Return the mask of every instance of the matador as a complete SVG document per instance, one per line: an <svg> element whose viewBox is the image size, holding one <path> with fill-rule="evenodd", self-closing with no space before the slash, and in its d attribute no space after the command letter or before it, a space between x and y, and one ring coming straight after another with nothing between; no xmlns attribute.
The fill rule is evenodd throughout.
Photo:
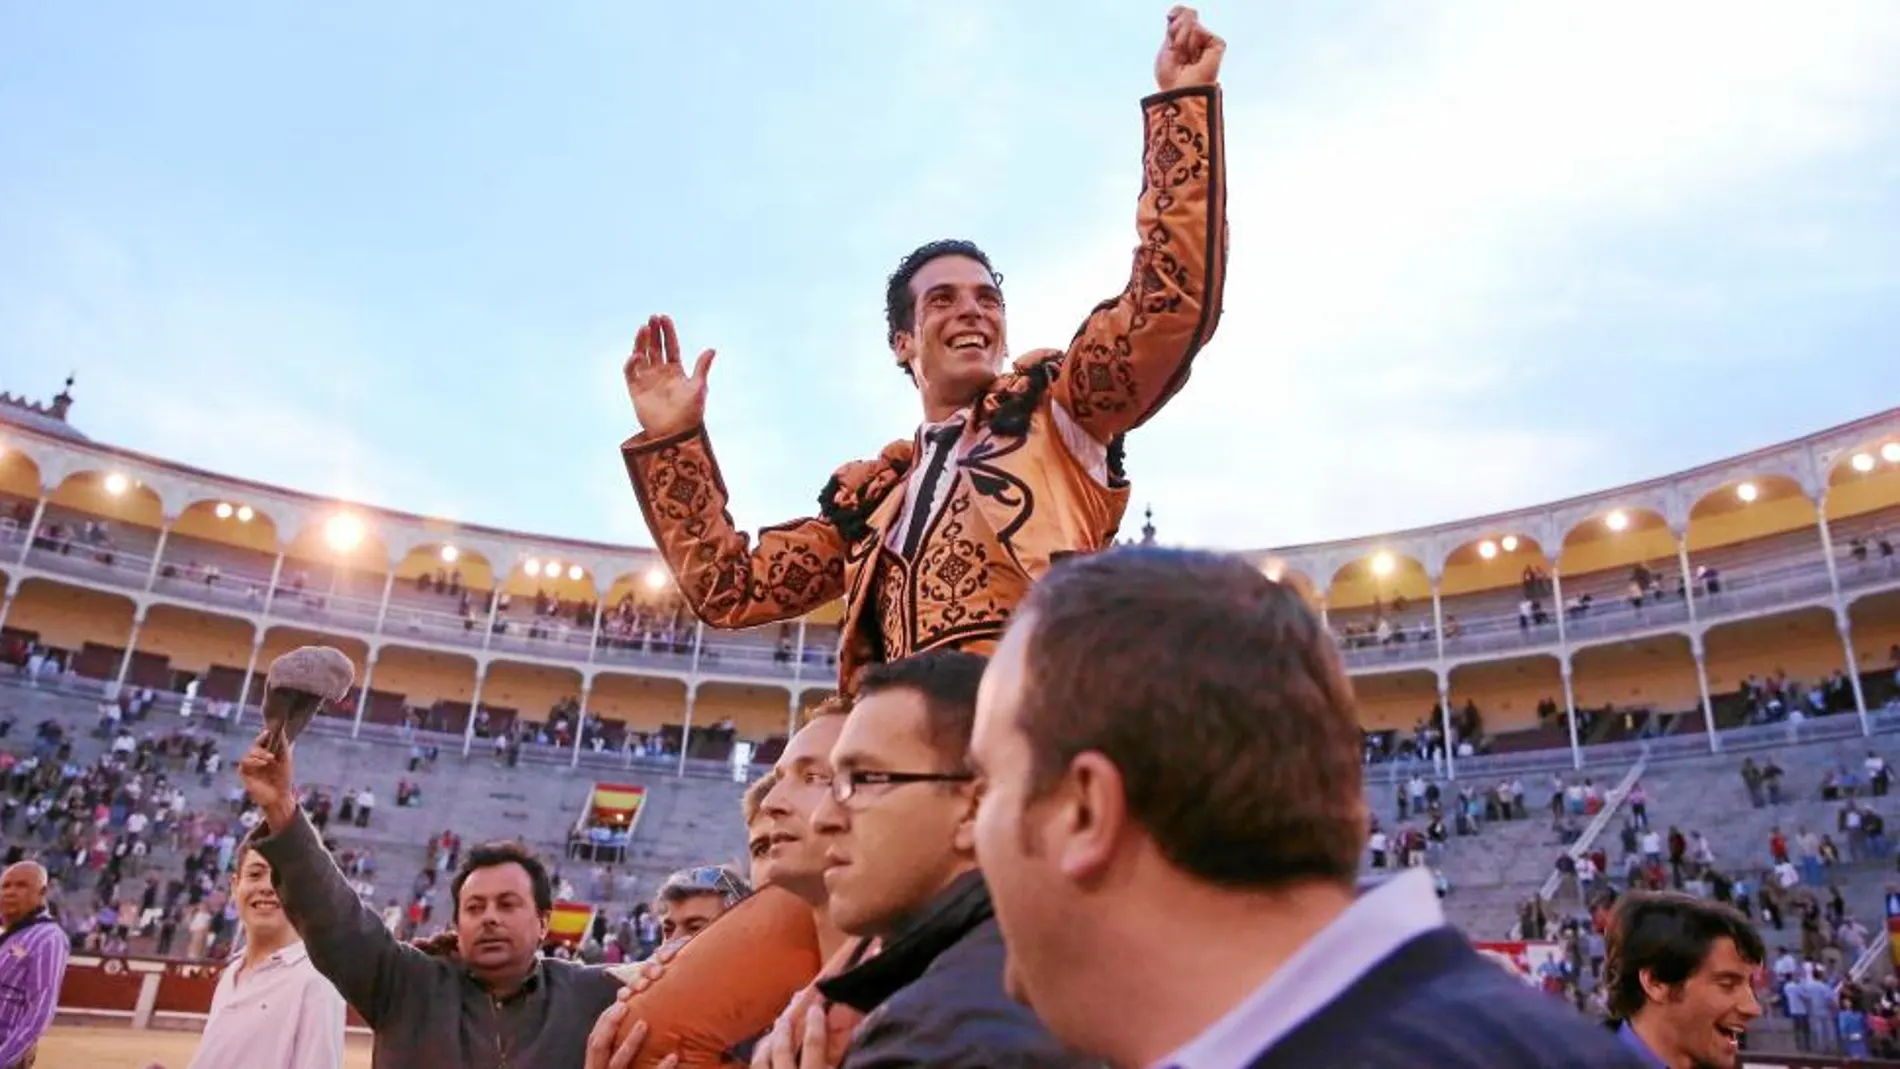
<svg viewBox="0 0 1900 1069"><path fill-rule="evenodd" d="M1152 417L1181 387L1219 322L1227 249L1225 160L1218 72L1225 45L1186 9L1177 9L1155 67L1159 92L1142 100L1144 153L1132 269L1123 292L1093 308L1064 351L1043 350L1006 363L1006 320L1001 277L979 246L964 240L933 241L906 256L888 280L886 304L889 349L918 392L925 422L872 459L845 464L822 488L817 515L762 529L755 540L736 529L703 418L711 349L687 373L672 320L656 315L639 331L624 373L641 430L621 446L624 463L653 537L691 611L712 628L741 629L795 618L844 598L838 665L841 691L849 692L861 666L947 645L987 654L1031 584L1060 559L1112 546L1130 496L1123 468L1124 436Z"/></svg>

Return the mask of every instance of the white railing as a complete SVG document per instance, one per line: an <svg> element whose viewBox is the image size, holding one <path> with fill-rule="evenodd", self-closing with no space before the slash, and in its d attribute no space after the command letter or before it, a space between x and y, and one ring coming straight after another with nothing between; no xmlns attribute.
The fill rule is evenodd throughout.
<svg viewBox="0 0 1900 1069"><path fill-rule="evenodd" d="M1585 855L1627 799L1628 794L1647 768L1648 757L1639 757L1616 786L1604 794L1604 804L1575 841L1563 853L1575 862ZM1538 890L1537 895L1545 901L1551 900L1560 888L1564 875L1553 869ZM1521 920L1513 923L1509 937L1512 941L1523 938Z"/></svg>

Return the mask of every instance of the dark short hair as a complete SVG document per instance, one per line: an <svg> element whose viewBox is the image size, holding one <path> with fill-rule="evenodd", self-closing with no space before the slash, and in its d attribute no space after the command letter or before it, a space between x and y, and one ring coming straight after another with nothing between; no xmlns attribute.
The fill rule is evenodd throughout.
<svg viewBox="0 0 1900 1069"><path fill-rule="evenodd" d="M1744 962L1757 966L1766 958L1766 947L1758 931L1739 911L1728 905L1676 892L1630 892L1621 899L1612 916L1606 943L1605 986L1610 1017L1627 1021L1649 1002L1641 976L1646 970L1654 982L1672 986L1681 984L1702 967L1718 939L1731 939Z"/></svg>
<svg viewBox="0 0 1900 1069"><path fill-rule="evenodd" d="M963 239L940 239L920 246L903 258L887 280L886 303L887 327L887 344L895 346L899 334L913 332L916 325L915 295L910 288L916 274L930 262L948 256L966 257L977 262L987 271L995 285L1000 289L1003 282L1002 274L996 271L986 253L973 242ZM909 367L902 367L904 373L909 374Z"/></svg>
<svg viewBox="0 0 1900 1069"><path fill-rule="evenodd" d="M535 908L540 915L551 913L553 906L553 889L548 871L543 863L533 851L521 843L508 841L498 841L476 845L470 848L458 868L450 884L453 910L459 915L460 893L469 876L478 870L512 864L519 865L528 875L532 886Z"/></svg>
<svg viewBox="0 0 1900 1069"><path fill-rule="evenodd" d="M860 701L882 691L914 690L925 703L927 742L949 768L968 768L970 742L974 724L977 695L988 658L959 650L942 649L923 652L893 661L868 666L860 678L856 697Z"/></svg>
<svg viewBox="0 0 1900 1069"><path fill-rule="evenodd" d="M1029 627L1018 721L1030 751L1030 798L1046 796L1083 752L1103 754L1121 773L1129 812L1172 864L1210 884L1261 890L1314 879L1353 885L1366 835L1361 762L1362 741L1353 694L1334 642L1296 591L1236 556L1138 546L1065 560L1033 587L1011 627Z"/></svg>

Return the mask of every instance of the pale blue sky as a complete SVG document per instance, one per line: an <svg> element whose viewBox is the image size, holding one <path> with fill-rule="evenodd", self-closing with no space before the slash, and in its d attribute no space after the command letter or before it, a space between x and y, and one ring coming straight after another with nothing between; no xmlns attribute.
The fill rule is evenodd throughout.
<svg viewBox="0 0 1900 1069"><path fill-rule="evenodd" d="M0 7L0 387L48 396L69 369L80 375L75 422L96 438L248 477L496 525L645 543L614 447L633 427L617 366L644 315L671 311L689 347L719 347L709 423L744 525L803 515L834 465L910 433L917 407L882 344L881 281L904 251L940 235L976 238L1006 272L1014 348L1063 344L1093 302L1118 290L1127 265L1143 96L1167 5L1129 2L743 2L655 5L599 3L11 4ZM1900 3L1227 2L1201 7L1226 38L1233 256L1225 322L1185 392L1129 445L1136 508L1153 503L1165 540L1251 547L1357 534L1532 503L1673 470L1891 405L1900 357Z"/></svg>

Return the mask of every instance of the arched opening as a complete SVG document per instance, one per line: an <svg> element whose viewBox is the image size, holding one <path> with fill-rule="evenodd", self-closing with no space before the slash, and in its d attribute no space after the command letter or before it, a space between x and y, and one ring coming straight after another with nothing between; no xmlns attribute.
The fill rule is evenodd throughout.
<svg viewBox="0 0 1900 1069"><path fill-rule="evenodd" d="M13 599L5 630L7 635L40 648L63 667L84 678L96 680L116 679L133 625L135 605L129 598L30 576L22 581Z"/></svg>
<svg viewBox="0 0 1900 1069"><path fill-rule="evenodd" d="M154 592L247 612L261 611L277 551L278 532L274 519L251 505L228 499L194 501L180 513L167 536Z"/></svg>
<svg viewBox="0 0 1900 1069"><path fill-rule="evenodd" d="M1848 611L1857 670L1860 674L1865 700L1870 711L1885 708L1891 701L1900 700L1900 588L1865 594L1849 603Z"/></svg>
<svg viewBox="0 0 1900 1069"><path fill-rule="evenodd" d="M271 605L273 614L302 617L331 626L374 632L381 605L389 558L387 545L375 528L373 515L358 509L336 508L325 511L291 537L285 548L285 561Z"/></svg>
<svg viewBox="0 0 1900 1069"><path fill-rule="evenodd" d="M658 564L617 577L608 587L600 624L598 663L685 673L690 667L695 618L688 611L665 569Z"/></svg>
<svg viewBox="0 0 1900 1069"><path fill-rule="evenodd" d="M1435 656L1435 647L1429 641L1432 625L1431 584L1423 564L1415 558L1382 548L1341 566L1330 578L1326 598L1328 621L1351 665L1369 665L1389 660L1408 659L1421 647L1427 647L1426 656Z"/></svg>
<svg viewBox="0 0 1900 1069"><path fill-rule="evenodd" d="M459 736L466 730L471 704L474 700L477 664L472 656L391 644L380 647L364 716L366 722L399 725L411 719L420 730Z"/></svg>
<svg viewBox="0 0 1900 1069"><path fill-rule="evenodd" d="M383 632L443 644L480 648L488 625L490 593L494 582L491 564L482 553L446 540L412 547L397 565Z"/></svg>
<svg viewBox="0 0 1900 1069"><path fill-rule="evenodd" d="M27 561L29 566L114 585L142 588L149 572L162 518L162 505L155 490L119 472L87 471L71 474L51 494Z"/></svg>
<svg viewBox="0 0 1900 1069"><path fill-rule="evenodd" d="M0 443L0 515L13 517L19 529L24 530L28 525L42 491L42 471L31 456L19 448Z"/></svg>
<svg viewBox="0 0 1900 1069"><path fill-rule="evenodd" d="M1559 561L1566 627L1572 643L1609 633L1684 623L1689 619L1675 538L1662 515L1652 509L1608 508L1572 527L1564 536Z"/></svg>
<svg viewBox="0 0 1900 1069"><path fill-rule="evenodd" d="M1855 712L1854 698L1845 676L1845 655L1831 609L1812 608L1766 616L1741 619L1710 627L1704 634L1705 666L1719 730L1781 720L1798 707L1806 717Z"/></svg>
<svg viewBox="0 0 1900 1069"><path fill-rule="evenodd" d="M602 671L596 677L589 701L590 714L599 719L603 733L612 749L631 744L642 752L655 757L670 752L676 755L680 729L683 724L686 700L686 686L681 680ZM663 745L662 730L671 725L672 750L668 751Z"/></svg>
<svg viewBox="0 0 1900 1069"><path fill-rule="evenodd" d="M1580 737L1603 743L1703 731L1700 696L1689 639L1684 635L1671 633L1584 647L1572 653L1573 689L1578 713Z"/></svg>
<svg viewBox="0 0 1900 1069"><path fill-rule="evenodd" d="M697 690L694 706L694 731L689 756L696 759L731 761L734 745L744 742L755 747L776 736L783 738L789 713L791 695L784 687L727 683L702 683Z"/></svg>
<svg viewBox="0 0 1900 1069"><path fill-rule="evenodd" d="M1692 590L1707 615L1773 606L1801 598L1826 595L1831 589L1822 554L1816 508L1796 481L1783 475L1738 478L1705 493L1692 506L1686 536L1693 574Z"/></svg>
<svg viewBox="0 0 1900 1069"><path fill-rule="evenodd" d="M1830 472L1826 509L1842 589L1864 590L1900 580L1900 558L1894 555L1895 544L1900 541L1900 461L1888 460L1891 442L1870 443L1844 454Z"/></svg>
<svg viewBox="0 0 1900 1069"><path fill-rule="evenodd" d="M1351 678L1360 725L1366 736L1365 743L1368 762L1379 763L1401 758L1421 756L1421 731L1432 724L1432 711L1438 700L1436 676L1428 671L1402 671L1357 675Z"/></svg>
<svg viewBox="0 0 1900 1069"><path fill-rule="evenodd" d="M238 702L243 676L254 646L255 628L247 620L168 604L151 604L137 639L129 684L181 693L193 693L204 701Z"/></svg>
<svg viewBox="0 0 1900 1069"><path fill-rule="evenodd" d="M597 593L591 574L581 565L551 557L543 558L529 557L513 567L501 583L502 598L495 610L495 636L490 647L551 657L584 659L591 640Z"/></svg>
<svg viewBox="0 0 1900 1069"><path fill-rule="evenodd" d="M578 720L578 702L582 679L579 670L496 659L490 663L483 688L482 705L488 715L487 730L491 736L513 729L525 729L528 743L555 748L571 748Z"/></svg>
<svg viewBox="0 0 1900 1069"><path fill-rule="evenodd" d="M1447 554L1444 575L1440 582L1447 654L1460 655L1549 644L1557 640L1554 588L1548 572L1547 550L1535 539L1524 534L1501 531L1460 545Z"/></svg>
<svg viewBox="0 0 1900 1069"><path fill-rule="evenodd" d="M1569 734L1564 711L1560 663L1555 656L1539 655L1457 665L1450 674L1451 714L1454 734L1461 743L1468 742L1478 752L1505 753L1568 748Z"/></svg>

